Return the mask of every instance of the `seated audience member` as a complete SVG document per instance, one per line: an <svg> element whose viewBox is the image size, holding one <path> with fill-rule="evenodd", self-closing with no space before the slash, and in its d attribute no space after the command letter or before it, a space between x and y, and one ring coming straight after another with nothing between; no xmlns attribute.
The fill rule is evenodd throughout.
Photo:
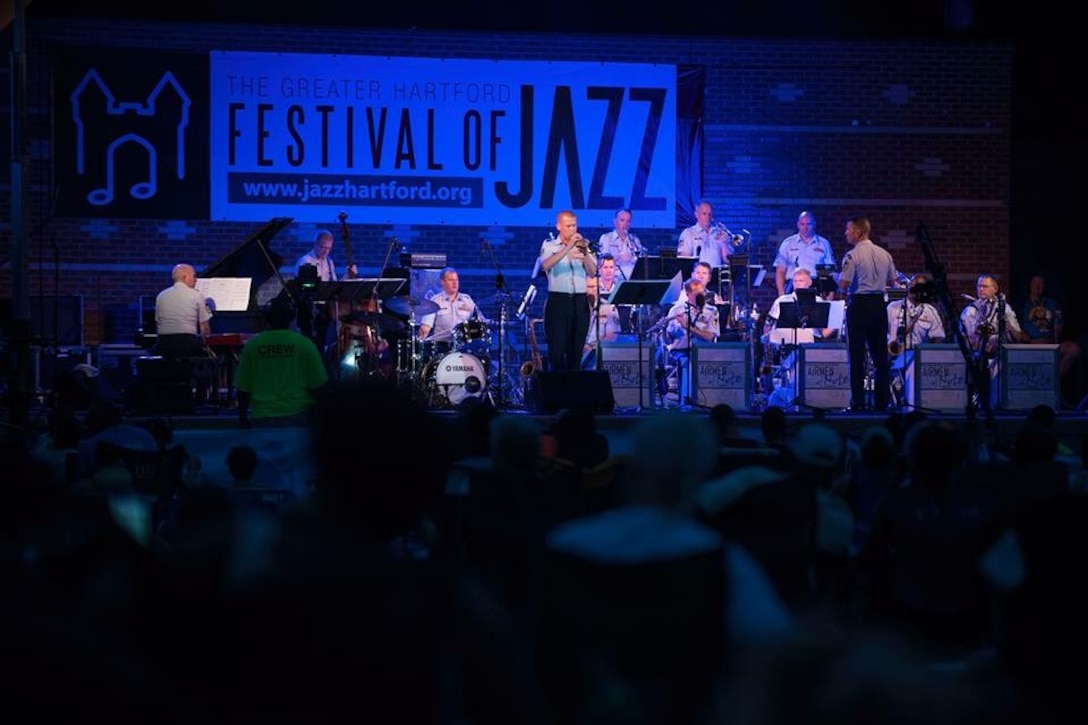
<svg viewBox="0 0 1088 725"><path fill-rule="evenodd" d="M248 486L253 485L253 481L258 465L258 455L254 448L248 445L237 445L230 448L226 457L226 464L234 486Z"/></svg>
<svg viewBox="0 0 1088 725"><path fill-rule="evenodd" d="M97 457L98 443L108 442L120 447L138 450L153 451L160 450L158 442L149 430L145 427L124 422L121 409L111 404L99 402L90 407L85 420L86 437L79 443L78 479L89 479L100 466Z"/></svg>
<svg viewBox="0 0 1088 725"><path fill-rule="evenodd" d="M592 468L604 462L609 457L609 448L608 439L597 430L596 419L592 411L584 408L569 408L559 412L551 431L554 436L556 445L555 457L566 460L581 468Z"/></svg>
<svg viewBox="0 0 1088 725"><path fill-rule="evenodd" d="M713 406L709 412L709 419L714 428L719 446L733 448L759 448L758 441L744 436L740 429L736 411L728 404L720 403Z"/></svg>
<svg viewBox="0 0 1088 725"><path fill-rule="evenodd" d="M994 492L979 486L964 485L963 474L968 448L962 429L949 423L926 421L912 427L904 443L910 480L889 492L877 505L868 539L858 558L861 589L870 608L869 614L903 630L937 656L946 657L979 646L989 631L990 595L979 570L981 557L1007 523Z"/></svg>
<svg viewBox="0 0 1088 725"><path fill-rule="evenodd" d="M306 426L318 392L329 380L320 352L311 339L291 329L290 325L295 316L294 306L287 297L277 297L269 305L266 322L269 328L250 340L243 349L235 377L240 428ZM249 414L252 406L252 423Z"/></svg>
<svg viewBox="0 0 1088 725"><path fill-rule="evenodd" d="M774 405L770 405L762 411L760 425L764 447L776 449L782 454L788 452L789 421L784 408Z"/></svg>
<svg viewBox="0 0 1088 725"><path fill-rule="evenodd" d="M49 430L39 437L31 451L31 457L47 465L52 473L54 482L58 484L73 483L77 473L75 469L69 470L68 465L69 460L77 456L82 428L74 408L70 406L60 406L49 413Z"/></svg>
<svg viewBox="0 0 1088 725"><path fill-rule="evenodd" d="M748 554L693 517L694 495L713 467L715 447L712 429L696 417L667 415L643 420L634 432L631 475L620 478L618 506L602 513L566 522L549 531L544 554L533 578L539 616L535 635L543 690L562 722L595 721L589 706L601 695L601 672L584 653L600 653L600 662L609 664L608 681L630 693L632 707L647 722L700 722L729 646L764 644L792 634L792 620L763 573ZM677 667L660 667L667 660Z"/></svg>

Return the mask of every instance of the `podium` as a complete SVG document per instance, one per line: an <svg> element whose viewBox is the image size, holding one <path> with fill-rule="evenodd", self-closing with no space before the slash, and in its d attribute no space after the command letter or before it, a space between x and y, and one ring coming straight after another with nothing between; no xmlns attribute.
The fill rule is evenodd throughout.
<svg viewBox="0 0 1088 725"><path fill-rule="evenodd" d="M642 407L643 391L654 378L654 361L653 348L644 348L643 339L646 330L640 328L637 332L637 345L601 343L598 360L600 369L608 371L611 378L616 404L622 407ZM671 280L644 280L632 279L620 283L607 300L612 305L662 305L670 295L673 284ZM621 356L614 361L611 356L618 352ZM649 400L654 401L652 388L649 392ZM646 315L639 315L640 326ZM637 391L637 402L634 395Z"/></svg>
<svg viewBox="0 0 1088 725"><path fill-rule="evenodd" d="M941 412L955 413L964 411L968 405L967 388L967 367L961 350L957 344L945 343L922 343L914 346L900 353L904 356L904 375L913 379L910 403L916 408Z"/></svg>
<svg viewBox="0 0 1088 725"><path fill-rule="evenodd" d="M797 395L804 406L813 408L836 409L843 408L849 405L851 396L848 351L847 346L840 344L817 344L798 346L795 352L799 372Z"/></svg>
<svg viewBox="0 0 1088 725"><path fill-rule="evenodd" d="M1061 407L1059 366L1060 360L1058 344L1009 344L1002 345L1002 355L999 369L1000 381L1000 407L1006 410L1029 410L1038 405L1047 405L1056 410Z"/></svg>
<svg viewBox="0 0 1088 725"><path fill-rule="evenodd" d="M631 408L642 405L642 401L654 399L653 381L655 364L653 347L633 342L617 342L601 342L601 356L599 369L607 373L611 383L615 406L622 408Z"/></svg>
<svg viewBox="0 0 1088 725"><path fill-rule="evenodd" d="M698 405L709 407L724 403L739 411L747 409L749 396L752 386L752 361L750 344L742 342L719 342L693 345L691 349L692 387L692 398Z"/></svg>

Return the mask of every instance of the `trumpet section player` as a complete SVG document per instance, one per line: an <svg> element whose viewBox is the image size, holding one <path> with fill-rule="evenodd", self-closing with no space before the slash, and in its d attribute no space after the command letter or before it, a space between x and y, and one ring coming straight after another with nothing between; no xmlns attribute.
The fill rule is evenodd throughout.
<svg viewBox="0 0 1088 725"><path fill-rule="evenodd" d="M945 341L946 335L940 313L932 302L936 297L936 286L929 273L919 273L908 279L907 297L892 302L887 306L888 328L888 353L891 360L892 390L900 406L914 400L914 347L924 343L940 343Z"/></svg>
<svg viewBox="0 0 1088 725"><path fill-rule="evenodd" d="M598 250L601 255L609 254L615 259L620 281L631 279L638 258L646 255L646 251L638 237L630 230L632 219L632 211L628 208L620 208L615 212L613 221L614 229L601 235L598 242Z"/></svg>
<svg viewBox="0 0 1088 725"><path fill-rule="evenodd" d="M604 288L604 269L606 265L613 266L610 256L602 254L599 263L601 274L599 278L587 277L587 299L591 312L591 321L582 354L582 369L591 370L596 368L598 347L600 342L611 342L617 339L621 331L620 317L618 307L601 299L609 293Z"/></svg>
<svg viewBox="0 0 1088 725"><path fill-rule="evenodd" d="M581 355L590 325L590 310L586 292L586 279L597 275L597 259L587 240L578 232L577 216L571 210L563 210L556 215L557 238L543 240L540 250L541 268L547 276L548 294L544 312L544 324L550 367L552 371L577 370L581 367Z"/></svg>
<svg viewBox="0 0 1088 725"><path fill-rule="evenodd" d="M779 246L774 262L777 293L780 297L793 289L790 284L797 269L806 269L812 279L816 278L819 265L830 265L835 266L837 262L829 240L816 232L816 218L810 211L802 211L797 219L797 233L786 237Z"/></svg>
<svg viewBox="0 0 1088 725"><path fill-rule="evenodd" d="M696 224L686 228L680 234L677 251L678 256L689 257L696 257L701 261L707 262L712 268L724 266L732 252L738 244L743 242L743 237L732 234L724 225L714 222L712 204L704 199L698 203L694 210Z"/></svg>

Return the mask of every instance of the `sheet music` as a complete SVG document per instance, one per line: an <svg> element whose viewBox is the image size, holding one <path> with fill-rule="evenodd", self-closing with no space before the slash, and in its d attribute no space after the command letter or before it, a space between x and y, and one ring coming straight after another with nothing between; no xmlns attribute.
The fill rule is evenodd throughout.
<svg viewBox="0 0 1088 725"><path fill-rule="evenodd" d="M763 265L750 265L749 268L750 272L756 272L755 276L752 281L751 286L756 287L761 286L766 276L766 271L763 267Z"/></svg>
<svg viewBox="0 0 1088 725"><path fill-rule="evenodd" d="M840 330L843 328L845 313L845 300L833 300L828 303L830 305L828 327L834 330Z"/></svg>
<svg viewBox="0 0 1088 725"><path fill-rule="evenodd" d="M211 306L213 311L224 312L241 312L248 311L252 278L248 277L213 277L211 278L197 278L196 283L196 289L213 302Z"/></svg>

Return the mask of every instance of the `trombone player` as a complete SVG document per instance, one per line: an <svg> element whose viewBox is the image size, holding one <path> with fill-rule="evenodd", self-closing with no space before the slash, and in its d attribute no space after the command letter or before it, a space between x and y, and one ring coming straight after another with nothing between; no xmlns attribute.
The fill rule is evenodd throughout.
<svg viewBox="0 0 1088 725"><path fill-rule="evenodd" d="M892 302L887 306L888 324L888 354L891 361L892 393L898 408L909 407L914 399L914 346L925 343L935 344L945 342L946 336L940 313L931 301L936 297L936 286L929 273L921 272L909 279L906 297Z"/></svg>

